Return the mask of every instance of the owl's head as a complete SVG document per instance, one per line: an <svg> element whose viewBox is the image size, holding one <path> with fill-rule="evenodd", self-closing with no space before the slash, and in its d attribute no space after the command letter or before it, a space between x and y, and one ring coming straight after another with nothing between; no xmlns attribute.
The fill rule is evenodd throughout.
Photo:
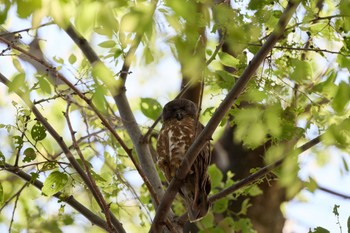
<svg viewBox="0 0 350 233"><path fill-rule="evenodd" d="M197 113L197 108L195 104L191 101L186 99L175 99L175 100L168 102L164 107L162 115L164 121L172 119L182 120L184 117L189 116L193 118L195 118L195 117Z"/></svg>

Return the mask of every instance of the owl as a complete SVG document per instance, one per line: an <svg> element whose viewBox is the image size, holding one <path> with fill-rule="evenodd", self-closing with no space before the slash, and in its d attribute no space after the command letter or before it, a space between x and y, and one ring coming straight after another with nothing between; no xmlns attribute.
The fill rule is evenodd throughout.
<svg viewBox="0 0 350 233"><path fill-rule="evenodd" d="M204 127L201 123L197 122L197 107L192 101L185 99L177 99L170 102L165 105L162 114L163 124L158 137L157 146L157 152L158 156L157 161L158 166L162 171L168 182L174 177L187 151L196 137L202 131ZM181 187L179 192L183 199L188 210L189 221L193 222L198 221L206 215L210 206L208 199L208 195L210 191L211 187L210 179L207 170L211 160L210 145L209 139L203 148L199 153Z"/></svg>

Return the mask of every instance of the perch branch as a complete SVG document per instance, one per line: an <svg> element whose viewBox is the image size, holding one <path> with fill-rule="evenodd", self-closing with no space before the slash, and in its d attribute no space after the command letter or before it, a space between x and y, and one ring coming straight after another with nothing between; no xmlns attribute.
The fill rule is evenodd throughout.
<svg viewBox="0 0 350 233"><path fill-rule="evenodd" d="M284 33L284 29L291 18L300 2L300 0L296 1L290 0L273 33L269 37L264 45L259 50L241 76L235 85L227 95L215 112L205 128L193 143L186 153L185 158L179 168L175 176L170 183L169 187L166 191L158 208L150 231L155 233L160 232L164 223L164 218L167 214L182 182L186 176L203 145L211 138L211 136L222 119L240 94L244 89L264 59Z"/></svg>

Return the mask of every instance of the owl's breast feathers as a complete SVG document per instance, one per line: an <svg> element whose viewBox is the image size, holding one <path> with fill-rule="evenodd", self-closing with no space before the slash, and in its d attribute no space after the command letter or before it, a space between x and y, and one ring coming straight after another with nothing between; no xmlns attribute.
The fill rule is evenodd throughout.
<svg viewBox="0 0 350 233"><path fill-rule="evenodd" d="M194 119L186 117L180 121L172 119L165 121L163 125L158 138L157 149L158 154L159 158L158 160L158 164L161 169L169 182L173 177L178 167L179 167L184 156L189 147L192 143L195 136L195 129L196 125ZM168 168L164 168L165 165Z"/></svg>
<svg viewBox="0 0 350 233"><path fill-rule="evenodd" d="M158 164L169 183L175 175L187 151L196 137L196 131L198 132L202 131L203 127L199 122L198 125L193 117L186 117L181 120L171 119L164 121L162 128L159 135L157 144ZM210 180L207 171L211 159L210 146L209 140L199 153L188 174L180 190L180 194L183 196L188 208L189 216L190 221L197 221L207 214L210 204L207 198L211 188Z"/></svg>

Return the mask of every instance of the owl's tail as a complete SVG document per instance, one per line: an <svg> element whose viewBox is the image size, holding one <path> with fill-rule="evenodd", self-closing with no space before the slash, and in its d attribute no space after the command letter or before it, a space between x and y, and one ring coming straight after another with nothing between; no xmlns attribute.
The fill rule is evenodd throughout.
<svg viewBox="0 0 350 233"><path fill-rule="evenodd" d="M193 175L189 175L188 179L181 189L181 192L184 197L188 210L188 216L190 222L195 222L200 220L206 216L211 205L208 199L208 195L210 191L210 187L211 185L210 180L208 176L203 179L199 181L197 175L191 174Z"/></svg>
<svg viewBox="0 0 350 233"><path fill-rule="evenodd" d="M195 222L200 220L204 217L206 216L211 205L209 201L208 202L208 197L204 192L198 196L196 201L195 199L191 206L189 206L188 215L190 223L191 222Z"/></svg>

